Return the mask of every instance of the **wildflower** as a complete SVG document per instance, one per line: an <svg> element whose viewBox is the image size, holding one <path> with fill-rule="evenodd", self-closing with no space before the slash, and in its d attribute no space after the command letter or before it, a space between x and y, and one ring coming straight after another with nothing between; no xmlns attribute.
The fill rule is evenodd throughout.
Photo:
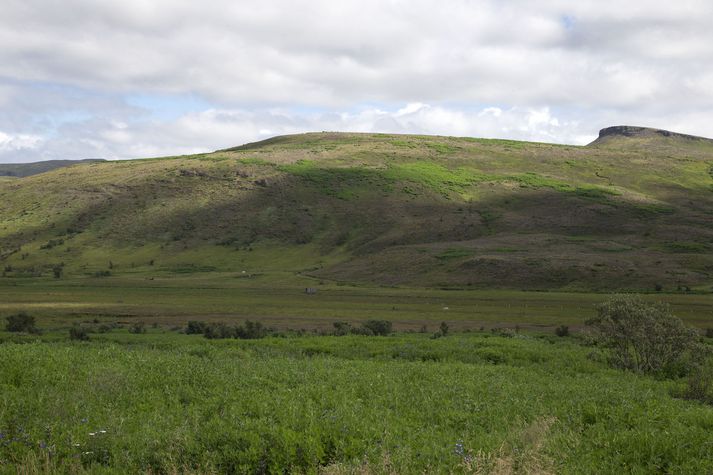
<svg viewBox="0 0 713 475"><path fill-rule="evenodd" d="M463 442L459 440L455 445L454 451L456 455L463 456L465 453Z"/></svg>

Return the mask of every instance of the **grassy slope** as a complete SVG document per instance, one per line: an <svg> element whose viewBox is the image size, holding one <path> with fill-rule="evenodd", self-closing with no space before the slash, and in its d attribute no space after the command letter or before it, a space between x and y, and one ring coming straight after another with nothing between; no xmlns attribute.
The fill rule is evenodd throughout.
<svg viewBox="0 0 713 475"><path fill-rule="evenodd" d="M584 147L462 138L322 133L280 137L260 143L204 155L82 165L26 178L0 181L0 250L7 277L51 275L52 267L64 263L64 277L89 275L103 271L140 278L194 275L204 271L281 277L298 274L328 281L418 286L583 290L652 289L657 283L672 291L681 285L707 290L713 281L713 146L667 138L611 138L605 143Z"/></svg>
<svg viewBox="0 0 713 475"><path fill-rule="evenodd" d="M318 473L332 474L355 473L706 473L712 472L713 414L710 407L672 398L671 389L677 384L612 370L571 339L505 338L479 334L455 335L433 341L420 334L389 337L327 337L208 342L198 336L153 333L132 336L124 332L95 336L93 343L0 344L0 473L48 473Z"/></svg>

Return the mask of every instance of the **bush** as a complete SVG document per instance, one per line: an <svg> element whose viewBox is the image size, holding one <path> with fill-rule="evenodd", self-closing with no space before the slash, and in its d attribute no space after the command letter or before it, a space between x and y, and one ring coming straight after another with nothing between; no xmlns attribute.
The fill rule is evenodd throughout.
<svg viewBox="0 0 713 475"><path fill-rule="evenodd" d="M235 328L235 337L242 339L260 339L265 337L269 335L269 330L263 326L261 322L254 322L247 320L243 325Z"/></svg>
<svg viewBox="0 0 713 475"><path fill-rule="evenodd" d="M555 334L559 337L565 337L569 336L569 327L564 325L561 325L555 329Z"/></svg>
<svg viewBox="0 0 713 475"><path fill-rule="evenodd" d="M347 335L352 331L352 327L350 323L341 321L333 322L334 330L334 336L343 336Z"/></svg>
<svg viewBox="0 0 713 475"><path fill-rule="evenodd" d="M229 327L223 323L213 323L205 325L204 333L204 337L208 339L222 339L231 338L235 337L235 330Z"/></svg>
<svg viewBox="0 0 713 475"><path fill-rule="evenodd" d="M6 325L6 330L9 332L21 332L36 333L37 331L35 324L35 318L31 316L24 312L20 312L20 313L6 317L7 322Z"/></svg>
<svg viewBox="0 0 713 475"><path fill-rule="evenodd" d="M439 329L442 336L446 336L448 334L449 328L448 324L444 321L442 322L441 323Z"/></svg>
<svg viewBox="0 0 713 475"><path fill-rule="evenodd" d="M705 336L708 338L713 338L713 328L707 328L705 331Z"/></svg>
<svg viewBox="0 0 713 475"><path fill-rule="evenodd" d="M198 321L188 321L185 331L186 334L204 334L206 329L206 323Z"/></svg>
<svg viewBox="0 0 713 475"><path fill-rule="evenodd" d="M363 328L368 330L374 335L381 336L385 336L389 335L392 331L392 324L390 321L382 320L369 320L362 324Z"/></svg>
<svg viewBox="0 0 713 475"><path fill-rule="evenodd" d="M685 399L695 400L709 404L713 404L713 358L709 358L706 362L693 368L688 378L686 387L680 396Z"/></svg>
<svg viewBox="0 0 713 475"><path fill-rule="evenodd" d="M635 295L617 295L598 307L598 316L585 323L597 330L595 338L597 343L611 349L610 360L613 366L639 372L650 373L669 372L683 361L687 352L696 346L698 338L697 331L687 326L670 312L669 308L662 303L650 304L645 302Z"/></svg>
<svg viewBox="0 0 713 475"><path fill-rule="evenodd" d="M135 322L128 329L129 333L134 334L141 334L146 333L145 325L144 322Z"/></svg>
<svg viewBox="0 0 713 475"><path fill-rule="evenodd" d="M70 328L69 332L70 340L85 341L89 341L89 335L87 329L75 324Z"/></svg>

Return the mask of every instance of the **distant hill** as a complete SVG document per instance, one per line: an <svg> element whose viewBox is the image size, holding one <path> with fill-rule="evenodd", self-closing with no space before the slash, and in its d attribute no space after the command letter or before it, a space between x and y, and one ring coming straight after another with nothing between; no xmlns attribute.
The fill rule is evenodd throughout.
<svg viewBox="0 0 713 475"><path fill-rule="evenodd" d="M8 276L51 275L53 267L64 263L64 275L189 275L202 272L228 272L236 276L305 274L324 281L437 287L590 290L710 289L713 282L713 141L653 129L619 127L603 130L599 139L585 147L501 140L388 134L321 133L284 136L217 152L190 156L83 164L17 180L0 181L0 261Z"/></svg>
<svg viewBox="0 0 713 475"><path fill-rule="evenodd" d="M60 168L85 163L103 162L103 159L87 159L85 160L53 160L30 163L10 164L0 164L0 176L11 177L25 177L43 173Z"/></svg>

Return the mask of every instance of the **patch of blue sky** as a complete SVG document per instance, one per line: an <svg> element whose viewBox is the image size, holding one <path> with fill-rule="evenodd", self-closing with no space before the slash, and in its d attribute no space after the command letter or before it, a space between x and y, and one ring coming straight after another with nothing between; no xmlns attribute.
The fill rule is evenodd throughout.
<svg viewBox="0 0 713 475"><path fill-rule="evenodd" d="M565 29L569 30L573 29L576 23L576 20L574 16L570 15L562 15L560 20Z"/></svg>

